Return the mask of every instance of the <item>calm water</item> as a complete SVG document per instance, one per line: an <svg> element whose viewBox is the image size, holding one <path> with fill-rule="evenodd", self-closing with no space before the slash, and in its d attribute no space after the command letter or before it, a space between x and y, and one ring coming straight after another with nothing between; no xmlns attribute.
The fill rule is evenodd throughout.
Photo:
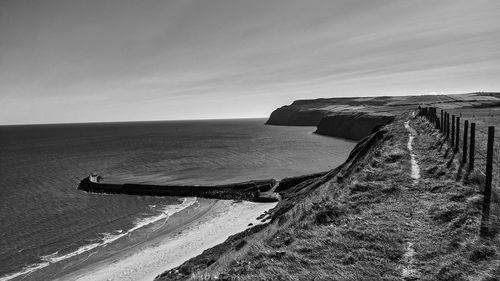
<svg viewBox="0 0 500 281"><path fill-rule="evenodd" d="M354 143L347 141L315 135L312 127L288 127L264 126L264 119L242 120L180 121L22 126L0 126L0 278L50 262L55 262L99 246L178 209L189 203L187 199L140 196L89 194L76 189L79 181L93 170L109 179L131 182L216 184L268 178L280 179L284 177L322 171L333 168L345 160Z"/></svg>

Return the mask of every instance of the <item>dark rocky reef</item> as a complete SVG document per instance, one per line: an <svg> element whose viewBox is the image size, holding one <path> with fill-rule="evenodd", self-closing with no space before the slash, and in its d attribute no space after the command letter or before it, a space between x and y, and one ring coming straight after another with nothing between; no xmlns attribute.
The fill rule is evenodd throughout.
<svg viewBox="0 0 500 281"><path fill-rule="evenodd" d="M394 119L394 115L390 114L355 112L340 112L332 114L321 119L318 125L315 133L323 135L345 138L355 140L360 140L371 134L377 128L387 124Z"/></svg>
<svg viewBox="0 0 500 281"><path fill-rule="evenodd" d="M78 188L87 192L136 195L161 196L196 197L214 199L223 199L244 200L256 202L274 202L279 201L280 197L279 195L269 191L276 185L276 181L273 179L251 181L225 185L203 186L161 185L133 184L120 184L93 182L87 177L80 182Z"/></svg>

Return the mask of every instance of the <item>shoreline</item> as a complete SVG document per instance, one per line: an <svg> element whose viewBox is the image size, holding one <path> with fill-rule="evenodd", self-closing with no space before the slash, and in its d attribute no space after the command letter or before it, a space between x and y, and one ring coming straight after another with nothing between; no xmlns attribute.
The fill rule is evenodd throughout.
<svg viewBox="0 0 500 281"><path fill-rule="evenodd" d="M45 280L87 280L99 280L100 276L106 280L112 280L114 278L104 277L102 271L109 271L109 267L113 267L117 264L122 264L122 268L116 270L117 274L123 272L125 262L133 258L140 259L139 263L134 263L134 265L144 263L146 259L138 257L142 253L147 252L152 247L159 247L155 241L166 242L177 239L182 232L188 229L194 224L198 224L198 228L203 222L203 217L213 214L213 205L189 223L185 225L178 225L174 227L168 232L164 233L164 230L157 231L163 233L156 238L134 244L112 252L106 257L95 261L96 256L102 253L94 255L90 253L87 258L83 257L88 253L82 254L77 257L71 258L72 261L62 261L51 264L49 271L53 274L38 273L46 270L44 268L32 273L12 279L15 280L40 280L39 276L46 276ZM274 207L278 203L272 204L258 204L266 207L249 217L245 217L248 221L243 222L243 219L229 209L221 213L220 212L208 219L217 220L217 214L227 220L236 219L238 224L237 230L230 232L227 229L223 230L219 229L218 233L222 233L223 235L214 236L207 239L211 244L206 246L201 242L202 250L194 249L199 252L191 252L175 263L171 262L167 266L163 266L153 275L151 270L144 271L143 273L151 274L153 278L167 270L181 264L190 258L201 254L204 249L207 249L222 243L231 235L241 232L248 228L248 223L258 224L256 218L264 212ZM291 180L290 186L293 186L304 181L323 175L323 173L296 176L289 178L284 178L283 181L287 180ZM225 221L218 220L218 225L222 228L226 225ZM234 204L242 206L248 207L249 202ZM255 212L255 208L249 208L248 212ZM129 277L122 277L118 280L125 280ZM270 186L274 190L278 185ZM172 218L169 218L167 224L170 224ZM191 236L190 239L196 240L196 237ZM287 188L284 188L283 192L288 192ZM174 234L174 239L168 238ZM135 231L141 232L143 228ZM54 271L53 267L59 269ZM218 239L215 243L213 239ZM73 260L77 260L75 265ZM106 250L110 249L109 245Z"/></svg>
<svg viewBox="0 0 500 281"><path fill-rule="evenodd" d="M186 220L184 210L172 216L172 220L165 229L158 232L161 234L140 243L118 251L105 258L98 261L85 260L69 270L63 268L57 275L47 276L51 280L152 280L161 273L177 266L191 258L200 254L205 250L223 242L230 236L249 228L249 223L255 225L262 223L256 218L266 211L274 207L277 203L269 203L237 202L230 200L214 200L200 199L200 206L192 209L195 213Z"/></svg>
<svg viewBox="0 0 500 281"><path fill-rule="evenodd" d="M5 276L6 280L52 280L70 272L72 272L94 263L100 263L102 261L138 247L142 244L153 240L160 236L168 235L173 232L203 215L216 203L214 200L207 200L196 198L192 198L195 202L179 211L174 213L152 223L138 227L125 235L109 243L105 243L89 250L62 260L50 263L48 265L24 274L19 274L11 278ZM169 205L175 208L176 205Z"/></svg>

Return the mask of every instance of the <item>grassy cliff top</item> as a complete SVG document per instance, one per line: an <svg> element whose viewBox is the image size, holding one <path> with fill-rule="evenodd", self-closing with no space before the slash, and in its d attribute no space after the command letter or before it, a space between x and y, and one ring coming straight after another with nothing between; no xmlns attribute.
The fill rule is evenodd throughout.
<svg viewBox="0 0 500 281"><path fill-rule="evenodd" d="M462 179L463 174L457 155L451 153L448 145L433 127L422 118L414 118L407 113L398 116L394 121L356 147L355 151L343 166L301 188L294 197L280 202L273 212L271 222L266 225L253 228L229 238L226 242L209 250L178 267L163 274L157 280L500 280L500 240L495 229L491 237L484 239L479 237L482 197L479 187L471 183L465 184ZM416 161L420 178L412 170L412 154ZM414 139L411 152L408 145L410 131Z"/></svg>
<svg viewBox="0 0 500 281"><path fill-rule="evenodd" d="M397 96L363 97L325 98L306 100L299 100L295 101L290 105L283 106L273 111L268 119L267 124L274 125L315 126L326 116L336 115L345 113L352 114L374 114L395 115L414 110L418 105L438 107L442 109L467 108L475 108L500 107L500 93L482 93L474 93L455 95L433 95L411 96Z"/></svg>
<svg viewBox="0 0 500 281"><path fill-rule="evenodd" d="M294 101L290 106L297 106L305 108L322 108L337 105L343 105L369 107L390 106L388 107L411 105L427 104L432 105L440 105L448 107L454 107L475 106L485 104L500 102L500 93L488 92L478 92L476 93L472 93L449 95L430 95L408 96L387 96L365 97L351 97L329 98L323 98Z"/></svg>

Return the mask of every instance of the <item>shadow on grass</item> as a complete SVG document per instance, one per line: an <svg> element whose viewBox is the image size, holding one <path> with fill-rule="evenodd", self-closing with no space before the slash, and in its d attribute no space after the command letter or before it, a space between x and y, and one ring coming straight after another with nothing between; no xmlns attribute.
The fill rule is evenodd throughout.
<svg viewBox="0 0 500 281"><path fill-rule="evenodd" d="M452 165L454 160L457 153L453 150L450 148L448 148L446 152L446 155L443 157L447 158L447 156L451 149L451 155L449 159L446 163L446 167L449 168L451 168Z"/></svg>
<svg viewBox="0 0 500 281"><path fill-rule="evenodd" d="M467 169L464 169L464 168L466 164L462 161L461 160L457 171L456 180L459 181L463 179L467 174Z"/></svg>

